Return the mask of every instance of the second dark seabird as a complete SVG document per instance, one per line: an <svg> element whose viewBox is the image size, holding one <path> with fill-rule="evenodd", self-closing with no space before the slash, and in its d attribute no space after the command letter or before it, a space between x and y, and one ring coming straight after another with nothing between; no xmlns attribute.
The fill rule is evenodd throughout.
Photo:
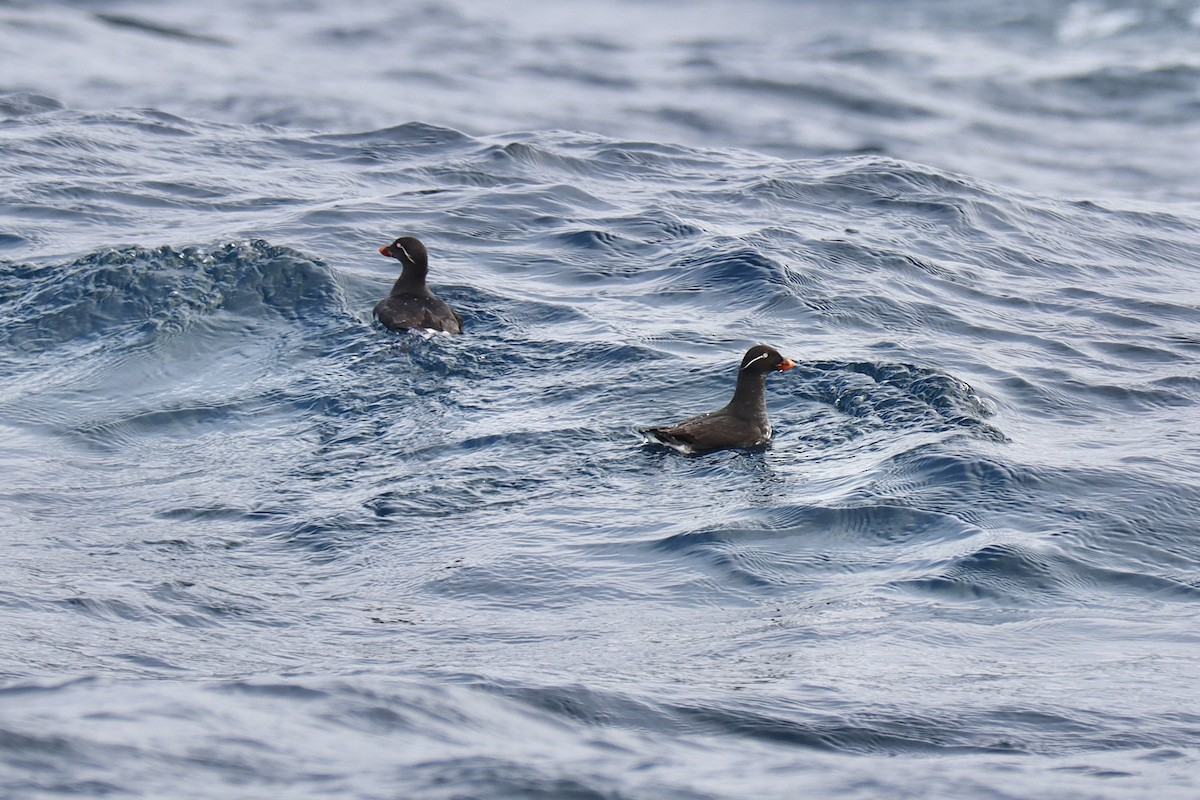
<svg viewBox="0 0 1200 800"><path fill-rule="evenodd" d="M652 442L666 446L685 454L696 454L736 448L750 448L762 445L770 440L772 433L765 402L765 380L769 372L790 370L795 366L793 361L784 357L777 350L765 345L757 345L748 350L742 360L733 397L726 406L718 410L689 418L675 425L647 429L643 431Z"/></svg>
<svg viewBox="0 0 1200 800"><path fill-rule="evenodd" d="M378 249L381 254L399 260L403 267L402 273L395 283L388 297L378 302L372 311L384 326L392 330L426 330L458 334L462 332L462 320L447 304L435 296L425 284L428 271L428 257L425 247L418 239L411 237L400 237L391 244Z"/></svg>

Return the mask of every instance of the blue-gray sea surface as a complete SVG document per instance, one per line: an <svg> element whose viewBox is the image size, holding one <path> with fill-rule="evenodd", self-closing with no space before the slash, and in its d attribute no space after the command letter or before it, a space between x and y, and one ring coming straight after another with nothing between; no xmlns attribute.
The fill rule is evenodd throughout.
<svg viewBox="0 0 1200 800"><path fill-rule="evenodd" d="M0 797L202 798L1196 798L1200 785L1200 0L818 0L513 1L88 2L0 3ZM644 446L638 429L718 407L728 399L742 352L757 341L772 344L799 365L767 382L775 439L766 450L688 457ZM426 241L434 289L466 319L463 337L388 333L370 315L398 271L377 249L402 234Z"/></svg>

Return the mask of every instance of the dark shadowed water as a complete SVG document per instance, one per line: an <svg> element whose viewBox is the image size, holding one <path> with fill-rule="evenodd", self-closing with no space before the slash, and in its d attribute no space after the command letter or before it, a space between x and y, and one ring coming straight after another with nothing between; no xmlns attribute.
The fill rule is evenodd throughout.
<svg viewBox="0 0 1200 800"><path fill-rule="evenodd" d="M198 798L1195 798L1200 783L1200 0L731 2L348 2L133 2L0 3L0 796ZM742 352L757 341L775 345L798 366L767 381L775 438L769 449L689 458L644 446L637 429L718 407L728 399ZM431 284L466 320L464 337L387 333L369 315L397 273L377 248L404 234L420 236L432 254Z"/></svg>

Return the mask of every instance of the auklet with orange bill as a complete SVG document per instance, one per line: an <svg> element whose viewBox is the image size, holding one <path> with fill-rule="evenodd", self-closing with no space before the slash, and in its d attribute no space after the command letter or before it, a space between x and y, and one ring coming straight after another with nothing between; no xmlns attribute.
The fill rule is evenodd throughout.
<svg viewBox="0 0 1200 800"><path fill-rule="evenodd" d="M462 333L462 320L448 305L433 294L425 283L428 270L428 258L426 248L418 239L411 237L400 237L391 244L378 249L382 255L399 260L403 268L388 297L378 302L372 311L384 326L392 330L438 331L453 334Z"/></svg>
<svg viewBox="0 0 1200 800"><path fill-rule="evenodd" d="M787 371L795 366L794 362L784 357L774 348L760 344L749 349L743 357L738 374L735 392L730 402L721 409L689 418L675 425L652 428L642 431L651 441L686 454L697 454L729 449L753 448L766 444L771 438L772 428L768 418L765 397L765 382L768 374L775 371Z"/></svg>

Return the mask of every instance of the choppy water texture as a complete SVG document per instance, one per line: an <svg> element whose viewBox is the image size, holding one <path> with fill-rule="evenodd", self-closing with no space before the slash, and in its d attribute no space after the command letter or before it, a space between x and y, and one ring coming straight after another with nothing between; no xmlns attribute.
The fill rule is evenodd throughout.
<svg viewBox="0 0 1200 800"><path fill-rule="evenodd" d="M1200 204L1200 9L1195 2L604 2L587 4L433 2L392 11L375 2L0 4L0 547L0 795L5 797L702 798L1192 798L1200 788L1200 536ZM766 451L688 458L642 446L637 429L717 407L728 398L742 351L763 340L799 364L767 382L776 439ZM369 317L396 274L376 249L402 233L422 237L432 253L431 283L466 319L464 337L392 335Z"/></svg>

